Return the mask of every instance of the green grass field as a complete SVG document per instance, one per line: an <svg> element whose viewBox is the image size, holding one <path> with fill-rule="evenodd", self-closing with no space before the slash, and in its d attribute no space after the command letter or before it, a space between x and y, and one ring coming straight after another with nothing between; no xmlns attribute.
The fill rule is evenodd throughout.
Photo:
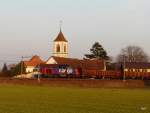
<svg viewBox="0 0 150 113"><path fill-rule="evenodd" d="M37 86L27 86L19 85L0 85L0 113L150 113L150 89L108 89L82 88L63 88L59 87Z"/></svg>

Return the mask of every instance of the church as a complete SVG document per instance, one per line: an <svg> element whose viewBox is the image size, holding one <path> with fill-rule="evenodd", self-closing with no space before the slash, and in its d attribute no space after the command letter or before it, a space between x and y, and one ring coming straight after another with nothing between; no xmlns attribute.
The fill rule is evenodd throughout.
<svg viewBox="0 0 150 113"><path fill-rule="evenodd" d="M31 58L30 60L26 61L24 61L24 64L26 69L26 73L32 73L37 66L44 65L46 66L55 64L62 65L68 65L73 68L78 68L95 69L106 70L105 62L102 59L101 61L97 60L81 59L74 58L70 58L68 57L69 55L68 46L68 42L64 35L63 34L62 30L60 28L60 30L57 36L54 40L53 43L53 47L52 52L53 50L53 55L49 57L47 61L43 61L40 57L36 55Z"/></svg>

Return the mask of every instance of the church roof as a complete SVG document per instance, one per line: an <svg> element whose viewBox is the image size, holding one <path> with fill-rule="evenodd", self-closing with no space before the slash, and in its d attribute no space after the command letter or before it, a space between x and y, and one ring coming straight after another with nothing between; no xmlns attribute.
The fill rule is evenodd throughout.
<svg viewBox="0 0 150 113"><path fill-rule="evenodd" d="M53 56L53 57L58 64L65 64L69 65L73 67L81 67L82 65L82 60L77 59L73 58L70 58L58 57Z"/></svg>
<svg viewBox="0 0 150 113"><path fill-rule="evenodd" d="M105 65L103 60L94 60L84 59L82 60L74 58L69 58L57 57L53 56L49 58L48 60L51 58L53 58L57 63L58 64L66 64L74 68L78 68L77 67L79 68L90 69L98 69L103 70Z"/></svg>
<svg viewBox="0 0 150 113"><path fill-rule="evenodd" d="M67 41L64 36L61 30L60 31L58 35L54 41L56 42L57 41L62 41L67 42Z"/></svg>

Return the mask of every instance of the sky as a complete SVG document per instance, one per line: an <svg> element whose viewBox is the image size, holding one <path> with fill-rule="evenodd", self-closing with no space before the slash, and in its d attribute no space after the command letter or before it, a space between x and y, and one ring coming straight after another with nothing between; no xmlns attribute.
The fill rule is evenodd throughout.
<svg viewBox="0 0 150 113"><path fill-rule="evenodd" d="M93 44L93 43L98 41L105 49L109 56L116 57L119 53L121 49L129 45L137 45L141 47L150 55L150 6L150 0L0 0L0 64L3 64L5 62L9 64L11 63L15 63L21 60L21 56L28 56L39 55L43 60L47 60L52 54L53 41L56 37L60 29L59 26L59 22L63 20L62 30L65 36L69 43L69 57L78 58L83 58L84 54L89 53L89 50Z"/></svg>

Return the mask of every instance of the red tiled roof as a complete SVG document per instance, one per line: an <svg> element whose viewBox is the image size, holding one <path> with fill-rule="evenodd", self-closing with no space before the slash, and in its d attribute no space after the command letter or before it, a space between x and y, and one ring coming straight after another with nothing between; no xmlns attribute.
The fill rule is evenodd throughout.
<svg viewBox="0 0 150 113"><path fill-rule="evenodd" d="M67 42L67 41L64 36L62 32L60 31L58 35L54 41L56 42L57 41L62 41Z"/></svg>
<svg viewBox="0 0 150 113"><path fill-rule="evenodd" d="M82 67L82 60L71 58L55 57L53 57L55 61L59 64L65 64L69 65L73 67Z"/></svg>
<svg viewBox="0 0 150 113"><path fill-rule="evenodd" d="M36 55L34 56L28 61L24 61L25 66L36 66L42 64L40 63L44 63L45 62L41 60L39 56Z"/></svg>
<svg viewBox="0 0 150 113"><path fill-rule="evenodd" d="M55 61L59 64L66 64L74 68L79 68L94 69L104 69L104 65L105 65L103 60L87 60L89 59L83 60L73 58L69 58L57 57L53 57Z"/></svg>
<svg viewBox="0 0 150 113"><path fill-rule="evenodd" d="M150 63L142 62L125 62L125 68L134 69L150 69ZM124 63L115 63L113 64L115 67L115 69L120 69L122 64L123 67Z"/></svg>
<svg viewBox="0 0 150 113"><path fill-rule="evenodd" d="M130 68L141 69L150 69L150 63L138 62L126 62L125 65L126 68Z"/></svg>
<svg viewBox="0 0 150 113"><path fill-rule="evenodd" d="M93 60L85 59L87 60L83 60L84 68L89 69L96 69L99 70L97 69L103 70L105 65L104 60Z"/></svg>

